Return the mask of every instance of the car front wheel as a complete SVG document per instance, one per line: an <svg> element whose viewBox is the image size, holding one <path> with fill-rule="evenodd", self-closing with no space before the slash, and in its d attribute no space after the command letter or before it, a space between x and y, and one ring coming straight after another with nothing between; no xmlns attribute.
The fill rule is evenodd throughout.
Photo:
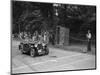
<svg viewBox="0 0 100 75"><path fill-rule="evenodd" d="M34 57L35 55L35 51L36 50L32 49L30 51L30 56Z"/></svg>

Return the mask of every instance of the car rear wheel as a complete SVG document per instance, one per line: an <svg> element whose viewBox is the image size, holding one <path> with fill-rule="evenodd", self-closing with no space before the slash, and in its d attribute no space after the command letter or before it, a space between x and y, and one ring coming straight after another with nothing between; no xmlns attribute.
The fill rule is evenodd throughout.
<svg viewBox="0 0 100 75"><path fill-rule="evenodd" d="M19 50L20 50L22 54L24 54L23 47L22 43L20 46L19 44Z"/></svg>
<svg viewBox="0 0 100 75"><path fill-rule="evenodd" d="M19 51L21 49L21 45L19 45Z"/></svg>
<svg viewBox="0 0 100 75"><path fill-rule="evenodd" d="M30 56L34 57L35 55L35 51L36 50L32 49L30 51Z"/></svg>
<svg viewBox="0 0 100 75"><path fill-rule="evenodd" d="M20 42L19 49L20 50L23 48L23 44L21 43Z"/></svg>
<svg viewBox="0 0 100 75"><path fill-rule="evenodd" d="M24 54L25 54L23 51L23 49L20 49L21 53Z"/></svg>
<svg viewBox="0 0 100 75"><path fill-rule="evenodd" d="M45 54L48 55L49 53L49 49L47 47Z"/></svg>

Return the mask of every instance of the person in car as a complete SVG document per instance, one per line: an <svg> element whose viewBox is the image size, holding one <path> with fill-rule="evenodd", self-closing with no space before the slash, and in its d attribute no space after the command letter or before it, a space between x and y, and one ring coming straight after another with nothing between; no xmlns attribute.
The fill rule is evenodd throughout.
<svg viewBox="0 0 100 75"><path fill-rule="evenodd" d="M35 41L36 39L36 34L34 33L33 32L32 41Z"/></svg>

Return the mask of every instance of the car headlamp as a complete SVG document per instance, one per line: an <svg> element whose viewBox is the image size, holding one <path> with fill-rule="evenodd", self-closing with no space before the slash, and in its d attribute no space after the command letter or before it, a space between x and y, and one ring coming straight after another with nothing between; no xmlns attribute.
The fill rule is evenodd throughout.
<svg viewBox="0 0 100 75"><path fill-rule="evenodd" d="M33 45L30 46L33 47Z"/></svg>
<svg viewBox="0 0 100 75"><path fill-rule="evenodd" d="M45 46L44 42L42 45Z"/></svg>
<svg viewBox="0 0 100 75"><path fill-rule="evenodd" d="M35 47L37 47L37 44L35 44Z"/></svg>

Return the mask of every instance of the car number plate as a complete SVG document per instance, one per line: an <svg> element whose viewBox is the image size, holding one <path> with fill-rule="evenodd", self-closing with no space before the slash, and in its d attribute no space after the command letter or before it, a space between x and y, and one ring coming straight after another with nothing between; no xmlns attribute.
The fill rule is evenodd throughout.
<svg viewBox="0 0 100 75"><path fill-rule="evenodd" d="M43 52L40 50L38 50L38 52Z"/></svg>

